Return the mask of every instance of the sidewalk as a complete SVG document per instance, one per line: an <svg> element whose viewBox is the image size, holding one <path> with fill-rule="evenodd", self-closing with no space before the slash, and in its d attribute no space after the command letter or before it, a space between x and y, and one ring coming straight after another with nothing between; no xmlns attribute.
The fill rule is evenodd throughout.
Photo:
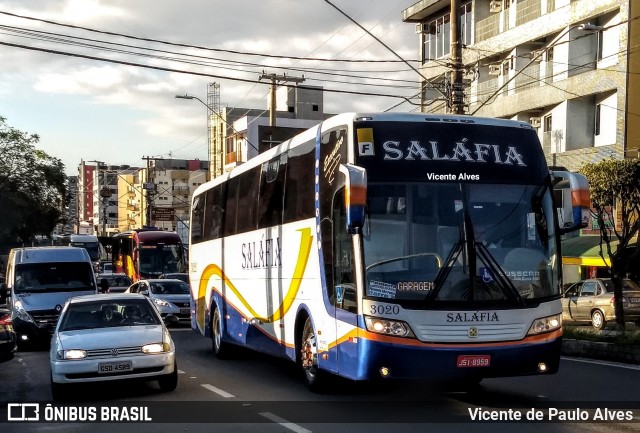
<svg viewBox="0 0 640 433"><path fill-rule="evenodd" d="M635 364L640 364L640 345L633 345L616 343L612 342L583 340L565 336L562 345L562 355L611 361ZM607 329L603 331L597 331L587 326L581 327L572 327L580 332L599 335L610 335L616 332L612 329ZM627 333L637 333L637 327L630 323L627 327Z"/></svg>

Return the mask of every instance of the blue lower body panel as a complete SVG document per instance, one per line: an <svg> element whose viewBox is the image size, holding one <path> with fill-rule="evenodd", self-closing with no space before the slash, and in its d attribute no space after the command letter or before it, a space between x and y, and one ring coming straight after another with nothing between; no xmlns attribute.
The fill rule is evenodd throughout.
<svg viewBox="0 0 640 433"><path fill-rule="evenodd" d="M354 380L398 379L451 380L469 378L481 378L547 374L552 374L558 371L562 338L558 338L553 341L535 344L517 344L506 346L476 346L462 347L458 345L450 347L424 347L391 345L387 343L361 339L359 343L359 349L362 361L360 370ZM458 357L464 355L489 355L489 365L480 367L458 367ZM384 378L380 372L382 368L388 369L388 375ZM539 368L540 363L544 363L547 367L542 373Z"/></svg>

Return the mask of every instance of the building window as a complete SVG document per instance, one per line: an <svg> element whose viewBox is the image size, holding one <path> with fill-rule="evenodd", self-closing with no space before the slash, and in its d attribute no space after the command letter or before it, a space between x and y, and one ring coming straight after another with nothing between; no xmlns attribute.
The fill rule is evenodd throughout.
<svg viewBox="0 0 640 433"><path fill-rule="evenodd" d="M548 115L543 117L543 132L551 132L552 128L552 115Z"/></svg>
<svg viewBox="0 0 640 433"><path fill-rule="evenodd" d="M599 137L600 133L601 121L601 110L602 104L597 104L595 108L595 114L594 131L594 135Z"/></svg>
<svg viewBox="0 0 640 433"><path fill-rule="evenodd" d="M426 30L424 38L424 57L423 62L426 63L430 61L450 54L450 14L447 14L433 21L429 22L426 26Z"/></svg>
<svg viewBox="0 0 640 433"><path fill-rule="evenodd" d="M464 45L472 45L472 36L473 32L472 25L472 3L468 2L460 7L459 24L460 39L460 43Z"/></svg>

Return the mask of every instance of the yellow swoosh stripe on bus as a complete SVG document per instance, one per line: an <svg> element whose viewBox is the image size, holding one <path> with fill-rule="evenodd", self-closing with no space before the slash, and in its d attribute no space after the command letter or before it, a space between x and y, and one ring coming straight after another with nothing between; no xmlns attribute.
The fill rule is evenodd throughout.
<svg viewBox="0 0 640 433"><path fill-rule="evenodd" d="M223 270L218 265L213 264L206 267L201 276L200 283L198 289L198 296L196 310L196 321L202 331L205 327L205 314L207 305L205 301L207 289L210 279L214 276L220 277L228 288L234 293L242 304L250 313L254 318L262 322L270 323L281 319L288 311L292 306L301 285L303 275L309 258L312 242L311 229L307 228L298 230L301 234L301 239L297 261L289 288L282 302L276 311L271 315L267 317L259 316L230 280L226 276Z"/></svg>

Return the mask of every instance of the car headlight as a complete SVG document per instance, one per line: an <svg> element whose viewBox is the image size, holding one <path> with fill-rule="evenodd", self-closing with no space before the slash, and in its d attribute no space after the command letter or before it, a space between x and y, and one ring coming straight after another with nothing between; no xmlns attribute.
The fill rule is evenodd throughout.
<svg viewBox="0 0 640 433"><path fill-rule="evenodd" d="M163 299L155 298L153 298L153 302L160 306L170 306L170 303L167 301Z"/></svg>
<svg viewBox="0 0 640 433"><path fill-rule="evenodd" d="M365 323L368 331L388 335L400 337L408 337L415 338L415 337L408 324L402 321L393 320L371 317L365 317Z"/></svg>
<svg viewBox="0 0 640 433"><path fill-rule="evenodd" d="M528 335L536 335L556 330L562 327L562 313L534 320L527 334Z"/></svg>
<svg viewBox="0 0 640 433"><path fill-rule="evenodd" d="M142 352L146 354L154 354L168 352L170 351L170 347L169 347L168 343L151 343L153 344L149 344L142 346Z"/></svg>
<svg viewBox="0 0 640 433"><path fill-rule="evenodd" d="M24 308L22 302L18 300L14 304L16 316L20 319L24 321L35 323L33 319L30 315Z"/></svg>
<svg viewBox="0 0 640 433"><path fill-rule="evenodd" d="M78 349L72 349L68 350L61 350L57 352L58 358L61 359L82 359L86 358L87 354L88 353L84 350Z"/></svg>

